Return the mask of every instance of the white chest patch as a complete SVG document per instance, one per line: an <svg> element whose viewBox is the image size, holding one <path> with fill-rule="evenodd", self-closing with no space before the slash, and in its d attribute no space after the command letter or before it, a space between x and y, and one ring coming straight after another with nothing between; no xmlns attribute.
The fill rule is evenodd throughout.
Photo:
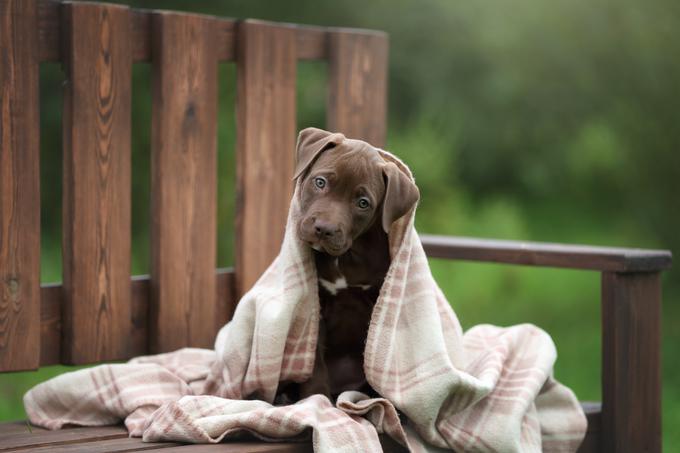
<svg viewBox="0 0 680 453"><path fill-rule="evenodd" d="M332 295L336 295L339 290L348 288L347 280L343 277L340 277L333 282L320 278L318 279L321 286L325 289Z"/></svg>

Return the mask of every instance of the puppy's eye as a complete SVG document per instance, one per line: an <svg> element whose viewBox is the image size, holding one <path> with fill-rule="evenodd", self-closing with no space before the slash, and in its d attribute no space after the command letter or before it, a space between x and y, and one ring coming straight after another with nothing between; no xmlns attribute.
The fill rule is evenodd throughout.
<svg viewBox="0 0 680 453"><path fill-rule="evenodd" d="M370 201L369 199L365 197L360 197L357 202L357 206L361 209L366 209L370 207Z"/></svg>
<svg viewBox="0 0 680 453"><path fill-rule="evenodd" d="M326 179L323 177L318 177L314 178L314 183L317 188L321 189L325 188L325 187L327 183Z"/></svg>

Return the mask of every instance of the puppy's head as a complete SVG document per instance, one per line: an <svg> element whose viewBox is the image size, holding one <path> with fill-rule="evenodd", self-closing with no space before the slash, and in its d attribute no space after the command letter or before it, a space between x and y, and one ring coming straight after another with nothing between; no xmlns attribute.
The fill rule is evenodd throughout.
<svg viewBox="0 0 680 453"><path fill-rule="evenodd" d="M329 132L314 128L301 130L298 140L295 178L301 178L300 204L301 214L297 227L298 237L316 250L336 256L344 254L352 245L353 241L378 221L386 233L394 221L407 213L419 198L417 186L393 163L385 162L375 148L362 141L346 139L342 134Z"/></svg>

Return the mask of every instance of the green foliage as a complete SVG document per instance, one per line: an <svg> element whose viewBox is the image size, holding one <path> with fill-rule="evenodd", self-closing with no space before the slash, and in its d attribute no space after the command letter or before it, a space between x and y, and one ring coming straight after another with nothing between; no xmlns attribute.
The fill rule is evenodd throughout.
<svg viewBox="0 0 680 453"><path fill-rule="evenodd" d="M680 192L680 129L677 124L680 95L680 38L680 3L664 0L643 5L634 0L532 0L465 2L442 0L377 0L370 2L355 0L228 1L120 0L136 7L178 9L238 18L249 17L291 22L384 29L390 33L390 120L388 147L411 165L422 193L417 222L419 231L487 237L680 249L680 211L676 197ZM581 399L599 399L599 282L597 273L434 261L431 268L465 327L485 322L504 325L533 321L554 337L559 353L555 375L574 389ZM61 71L57 65L44 65L41 73L43 281L60 280L61 211ZM151 86L149 65L135 65L133 76L133 272L148 273ZM219 184L218 209L218 265L233 264L234 156L235 130L235 71L232 63L220 66L218 161ZM664 278L664 439L667 452L680 446L680 433L675 428L680 421L680 365L674 346L680 343L680 273L674 269ZM301 63L298 78L298 126L323 126L326 75L323 63ZM63 370L51 367L37 373L0 375L0 419L22 418L20 395L33 384Z"/></svg>

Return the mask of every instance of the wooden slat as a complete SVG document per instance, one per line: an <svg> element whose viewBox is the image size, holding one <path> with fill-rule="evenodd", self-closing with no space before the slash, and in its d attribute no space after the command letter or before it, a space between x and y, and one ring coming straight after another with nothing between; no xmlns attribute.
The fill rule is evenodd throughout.
<svg viewBox="0 0 680 453"><path fill-rule="evenodd" d="M60 45L61 41L61 20L60 11L61 5L59 1L53 0L38 0L38 18L39 40L39 57L40 61L60 61L62 49Z"/></svg>
<svg viewBox="0 0 680 453"><path fill-rule="evenodd" d="M217 291L216 302L215 330L217 331L229 321L233 316L237 301L235 295L235 275L232 268L227 269L219 269L217 275L216 287Z"/></svg>
<svg viewBox="0 0 680 453"><path fill-rule="evenodd" d="M81 363L122 358L128 355L131 324L130 295L130 231L131 225L130 200L131 180L130 172L131 58L129 9L123 6L88 3L63 4L67 79L65 83L63 125L64 129L63 240L64 313L62 357L69 363Z"/></svg>
<svg viewBox="0 0 680 453"><path fill-rule="evenodd" d="M153 27L153 17L155 13L143 10L132 10L133 55L134 62L144 62L152 60L153 39L152 35ZM213 43L213 50L218 61L233 61L235 57L235 21L230 19L225 19L209 16L201 16L205 18L210 17L214 28Z"/></svg>
<svg viewBox="0 0 680 453"><path fill-rule="evenodd" d="M151 281L148 275L140 275L132 277L131 286L132 332L130 333L131 343L129 358L150 353L149 342L149 318L151 302Z"/></svg>
<svg viewBox="0 0 680 453"><path fill-rule="evenodd" d="M41 357L40 366L54 365L61 363L61 322L62 286L58 284L52 284L41 287ZM130 347L125 359L149 353L147 324L151 285L148 276L134 276L131 281L131 293L132 329L129 333L131 340ZM234 292L234 273L232 268L217 269L216 276L217 283L216 308L216 330L225 324L232 316L236 303ZM105 357L100 360L110 360Z"/></svg>
<svg viewBox="0 0 680 453"><path fill-rule="evenodd" d="M125 438L123 427L73 428L60 431L48 431L37 427L28 428L25 422L0 423L0 451L6 449L35 447L30 451L69 451L80 452L115 451L119 452L130 451L163 449L168 453L175 452L186 453L251 452L293 452L297 453L314 451L310 442L297 443L226 440L219 444L209 445L179 445L175 443L144 443L138 438ZM588 430L585 440L579 449L579 453L594 453L600 451L600 417L601 405L597 403L582 403L588 422ZM380 436L384 451L404 451L399 445L384 434Z"/></svg>
<svg viewBox="0 0 680 453"><path fill-rule="evenodd" d="M60 20L60 2L56 0L38 0L39 32L39 57L41 62L60 62L62 50L60 46L61 25ZM295 30L298 45L297 50L297 58L301 60L319 60L327 58L327 45L328 35L327 28L320 27L298 26L290 24L280 25ZM144 10L131 10L132 53L134 62L150 62L152 57L151 32L151 20L152 12ZM217 26L215 45L218 61L234 61L236 54L236 39L235 35L236 21L224 18L215 18ZM365 31L357 30L360 34Z"/></svg>
<svg viewBox="0 0 680 453"><path fill-rule="evenodd" d="M661 371L660 360L661 334L660 330L661 300L661 286L659 273L642 273L624 274L607 272L602 274L602 442L603 452L646 452L655 453L661 451Z"/></svg>
<svg viewBox="0 0 680 453"><path fill-rule="evenodd" d="M132 39L133 61L137 62L142 61L151 61L152 43L151 37L152 21L152 16L150 12L135 10L131 10L132 30Z"/></svg>
<svg viewBox="0 0 680 453"><path fill-rule="evenodd" d="M214 44L216 46L217 54L218 61L233 61L236 57L236 21L221 18L216 20L216 40Z"/></svg>
<svg viewBox="0 0 680 453"><path fill-rule="evenodd" d="M216 25L214 20L205 16L160 12L153 15L153 64L152 177L152 217L151 236L152 258L152 301L150 313L150 347L153 352L171 351L183 346L212 347L216 331L212 327L215 323L216 209L217 171L217 60L215 51Z"/></svg>
<svg viewBox="0 0 680 453"><path fill-rule="evenodd" d="M602 453L601 442L601 432L595 432L588 430L582 443L579 447L577 451L579 453Z"/></svg>
<svg viewBox="0 0 680 453"><path fill-rule="evenodd" d="M21 420L23 421L0 422L0 446L2 443L2 439L10 435L22 433L27 433L33 431L46 431L45 429L36 427L29 424L29 422L25 420Z"/></svg>
<svg viewBox="0 0 680 453"><path fill-rule="evenodd" d="M362 139L378 147L385 147L386 128L388 36L381 32L368 33L360 33L356 31L339 30L330 33L329 44L329 85L327 113L329 130L341 132L350 138Z"/></svg>
<svg viewBox="0 0 680 453"><path fill-rule="evenodd" d="M346 35L367 35L382 34L370 30L320 27L290 24L279 24L280 27L291 29L295 32L297 45L296 54L298 60L321 60L329 58L329 39L331 34L342 33ZM61 24L59 19L61 2L57 0L38 0L39 34L39 57L41 62L55 62L60 61L62 51L60 47ZM133 62L150 62L152 57L151 32L151 17L153 13L149 11L133 9L131 13L131 25ZM214 17L217 27L215 43L218 61L234 61L236 57L236 21L231 19Z"/></svg>
<svg viewBox="0 0 680 453"><path fill-rule="evenodd" d="M255 21L246 21L239 24L238 32L237 97L237 194L236 217L236 251L237 291L239 296L249 289L278 253L282 241L292 189L296 124L296 41L294 30L270 23Z"/></svg>
<svg viewBox="0 0 680 453"><path fill-rule="evenodd" d="M296 27L296 52L298 60L306 60L323 59L327 58L328 48L328 36L327 29L322 27L302 26Z"/></svg>
<svg viewBox="0 0 680 453"><path fill-rule="evenodd" d="M582 402L581 404L587 418L587 423L588 423L586 435L578 450L578 453L598 453L602 451L601 444L601 404L596 402Z"/></svg>
<svg viewBox="0 0 680 453"><path fill-rule="evenodd" d="M0 424L0 451L5 451L17 449L25 450L29 448L44 447L54 447L59 445L84 443L95 440L102 440L120 438L126 438L129 434L123 425L114 426L67 428L59 430L51 431L38 428L25 429L21 431L9 431L5 432Z"/></svg>
<svg viewBox="0 0 680 453"><path fill-rule="evenodd" d="M302 443L298 442L266 442L262 441L258 442L235 442L228 441L217 444L196 444L164 449L162 453L313 453L313 447L311 442L306 442Z"/></svg>
<svg viewBox="0 0 680 453"><path fill-rule="evenodd" d="M92 439L85 442L71 443L59 445L51 445L38 448L30 448L31 453L101 453L149 451L164 451L169 448L180 446L182 444L171 442L145 442L140 438L126 438L103 439L105 440Z"/></svg>
<svg viewBox="0 0 680 453"><path fill-rule="evenodd" d="M540 266L624 272L656 271L670 268L672 260L671 252L664 250L654 250L602 247L562 244L499 240L447 236L421 235L421 241L429 257Z"/></svg>
<svg viewBox="0 0 680 453"><path fill-rule="evenodd" d="M0 371L35 369L40 359L39 325L40 247L39 137L37 16L35 0L0 0Z"/></svg>

